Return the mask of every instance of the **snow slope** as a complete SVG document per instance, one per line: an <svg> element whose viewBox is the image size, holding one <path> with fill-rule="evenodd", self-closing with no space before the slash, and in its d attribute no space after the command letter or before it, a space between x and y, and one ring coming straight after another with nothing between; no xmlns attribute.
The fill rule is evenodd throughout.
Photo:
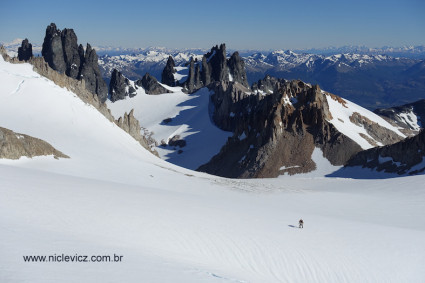
<svg viewBox="0 0 425 283"><path fill-rule="evenodd" d="M68 160L55 160L50 157L16 160L0 160L0 282L251 282L423 282L425 278L425 217L425 199L424 176L379 180L359 180L284 176L284 179L230 180L183 169L156 158L120 129L108 121L93 108L83 103L72 93L56 86L33 72L28 64L11 65L0 59L0 120L3 127L44 139L72 158ZM24 255L122 255L122 262L23 262ZM305 229L296 228L299 217L304 219Z"/></svg>
<svg viewBox="0 0 425 283"><path fill-rule="evenodd" d="M122 116L125 112L129 113L133 108L135 117L140 121L141 126L153 133L152 137L157 141L160 146L162 140L167 142L176 135L178 135L187 142L184 148L166 146L168 147L158 146L156 149L162 158L174 164L191 169L196 169L201 165L207 163L213 156L219 152L222 146L226 143L227 139L232 133L223 131L214 125L210 118L208 107L209 107L210 92L205 88L198 91L192 94L186 94L182 92L180 87L169 87L163 84L163 86L175 92L166 94L154 95L147 95L143 89L139 88L136 96L114 102L108 101L108 106L115 117ZM164 121L168 118L172 120L168 122Z"/></svg>
<svg viewBox="0 0 425 283"><path fill-rule="evenodd" d="M119 163L123 155L128 154L135 156L127 165L137 167L141 159L157 164L166 164L152 155L141 149L139 144L131 137L117 126L109 121L93 107L84 103L75 94L57 86L52 82L34 72L29 64L21 64L13 65L5 62L1 58L0 63L0 83L1 87L0 106L0 119L2 127L43 139L59 150L70 156L71 160L61 160L51 163L48 158L40 158L30 162L24 160L20 161L21 166L39 168L43 168L42 164L50 170L56 170L62 174L86 174L91 177L95 176L102 179L106 178L114 181L125 180L129 177L114 173L116 169L112 166L102 164L101 160L108 156L109 160ZM128 175L137 174L137 170L128 170Z"/></svg>
<svg viewBox="0 0 425 283"><path fill-rule="evenodd" d="M325 93L327 92L321 91L326 94L326 98L329 106L329 110L333 118L330 122L335 126L337 130L351 139L361 146L364 149L368 149L374 147L361 135L363 135L374 141L380 146L384 145L380 141L376 140L368 134L367 130L362 126L357 125L349 120L353 113L357 113L373 122L378 123L382 127L384 127L394 132L401 137L405 138L406 136L396 127L389 123L381 117L370 111L360 106L345 99L344 105L334 99L328 94Z"/></svg>

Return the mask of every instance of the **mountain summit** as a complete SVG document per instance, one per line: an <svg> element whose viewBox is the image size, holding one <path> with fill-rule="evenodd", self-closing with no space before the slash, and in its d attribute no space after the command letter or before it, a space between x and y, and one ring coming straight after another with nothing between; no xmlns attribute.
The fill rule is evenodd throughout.
<svg viewBox="0 0 425 283"><path fill-rule="evenodd" d="M65 29L62 31L58 29L54 23L52 23L46 28L46 32L42 49L42 55L51 68L72 78L80 80L84 80L87 90L98 95L99 99L103 102L107 99L108 88L101 75L98 64L98 57L95 51L88 42L85 51L83 46L77 44L77 37L73 29Z"/></svg>

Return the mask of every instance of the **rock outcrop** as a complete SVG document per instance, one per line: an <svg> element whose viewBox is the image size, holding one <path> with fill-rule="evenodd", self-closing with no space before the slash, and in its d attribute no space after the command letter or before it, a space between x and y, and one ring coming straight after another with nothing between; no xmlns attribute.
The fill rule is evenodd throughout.
<svg viewBox="0 0 425 283"><path fill-rule="evenodd" d="M342 134L329 122L332 118L326 96L331 94L323 93L318 86L311 86L298 80L288 81L266 78L266 82L257 83L257 89L253 92L238 83L225 81L215 83L210 87L214 92L211 99L214 106L213 120L220 129L234 132L233 136L228 141L221 151L206 164L202 166L197 170L221 176L243 178L262 177L274 177L286 173L291 174L307 172L314 170L316 165L311 158L313 150L317 147L321 149L325 158L335 165L343 165L351 156L362 150L358 144L346 136ZM271 94L265 95L258 91L263 84L267 89L272 88ZM274 85L266 85L272 81L276 81Z"/></svg>
<svg viewBox="0 0 425 283"><path fill-rule="evenodd" d="M379 140L383 144L392 144L400 141L402 138L396 134L392 131L367 118L363 116L358 112L354 112L350 117L350 121L354 124L363 127L371 138L374 140ZM368 142L374 146L379 145L372 141Z"/></svg>
<svg viewBox="0 0 425 283"><path fill-rule="evenodd" d="M158 154L149 143L149 142L141 133L141 127L139 122L134 116L134 109L127 114L126 112L122 117L119 117L115 122L118 126L128 133L138 141L141 145L147 149L149 149L154 155L159 156Z"/></svg>
<svg viewBox="0 0 425 283"><path fill-rule="evenodd" d="M368 168L373 169L379 172L394 173L401 175L410 174L408 175L423 174L425 171L425 164L424 160L425 154L425 130L422 130L418 135L407 138L404 140L394 144L381 147L374 148L360 152L355 155L347 162L346 167L360 166L363 168Z"/></svg>
<svg viewBox="0 0 425 283"><path fill-rule="evenodd" d="M32 46L31 42L30 44L27 38L22 41L21 47L18 48L18 59L21 61L28 61L32 56L33 58Z"/></svg>
<svg viewBox="0 0 425 283"><path fill-rule="evenodd" d="M201 62L192 58L189 64L189 72L187 80L183 84L184 89L188 92L191 93L205 86L207 86L214 82L220 82L224 81L228 82L232 81L237 82L246 87L249 87L245 69L245 65L238 52L233 53L231 57L227 60L226 53L226 48L225 44L221 44L220 47L216 46L211 49L211 51L204 55Z"/></svg>
<svg viewBox="0 0 425 283"><path fill-rule="evenodd" d="M152 76L148 73L147 72L141 80L138 80L134 83L138 86L143 87L146 93L152 95L156 95L166 93L172 93L172 91L170 91L164 87L158 82L156 78Z"/></svg>
<svg viewBox="0 0 425 283"><path fill-rule="evenodd" d="M88 43L85 51L82 45L77 43L77 37L73 29L65 29L62 31L58 29L54 23L52 23L46 28L46 32L42 48L42 55L51 68L72 78L85 81L85 85L88 90L98 95L102 102L106 101L107 97L108 88L101 75L98 64L98 57L94 49Z"/></svg>
<svg viewBox="0 0 425 283"><path fill-rule="evenodd" d="M0 127L0 158L9 159L18 159L24 156L31 158L37 156L44 156L53 155L55 159L62 158L69 158L69 157L56 149L51 145L45 141L34 137L29 136L24 134L16 133L8 129Z"/></svg>
<svg viewBox="0 0 425 283"><path fill-rule="evenodd" d="M109 90L110 100L113 102L124 99L128 96L133 97L137 94L136 90L127 78L123 76L120 72L115 69L114 69L111 76L111 80L109 86Z"/></svg>
<svg viewBox="0 0 425 283"><path fill-rule="evenodd" d="M418 101L400 106L382 109L376 109L374 112L382 117L395 126L400 128L403 133L409 136L413 136L419 133L420 129L424 127L425 123L425 99L423 99Z"/></svg>
<svg viewBox="0 0 425 283"><path fill-rule="evenodd" d="M273 93L276 89L277 91L281 86L287 82L285 79L281 78L277 78L267 75L266 75L264 79L258 80L258 82L253 83L252 87L250 88L255 92L257 92L264 95Z"/></svg>
<svg viewBox="0 0 425 283"><path fill-rule="evenodd" d="M169 56L165 67L162 73L161 82L163 84L165 84L171 86L175 86L175 80L174 75L176 72L175 67L175 63L172 57L170 56Z"/></svg>

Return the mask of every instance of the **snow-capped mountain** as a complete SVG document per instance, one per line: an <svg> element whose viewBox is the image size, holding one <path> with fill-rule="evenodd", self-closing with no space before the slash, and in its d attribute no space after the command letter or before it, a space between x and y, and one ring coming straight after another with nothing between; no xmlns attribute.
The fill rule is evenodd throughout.
<svg viewBox="0 0 425 283"><path fill-rule="evenodd" d="M418 67L422 61L413 59L393 57L385 55L354 54L352 53L336 54L328 56L312 54L300 54L290 51L279 51L266 54L257 54L246 58L247 77L251 83L263 78L264 74L287 79L299 79L316 84L331 92L336 93L358 104L370 109L405 104L422 98L425 94L425 84L423 78L425 73L423 68Z"/></svg>
<svg viewBox="0 0 425 283"><path fill-rule="evenodd" d="M161 78L161 73L166 63L169 56L172 56L177 65L182 65L188 62L192 58L201 58L200 50L175 51L161 48L150 48L144 49L136 53L112 56L108 55L99 56L99 64L103 77L107 79L109 78L113 70L116 69L121 72L127 77L133 80L141 79L146 73L149 73L160 80Z"/></svg>
<svg viewBox="0 0 425 283"><path fill-rule="evenodd" d="M116 71L110 86L112 93L110 107L115 115L122 115L134 110L134 114L156 142L158 153L169 161L188 168L201 170L212 174L230 177L272 177L287 173L291 174L314 171L316 167L310 157L316 146L323 150L323 155L334 165L343 165L355 153L372 147L395 143L406 137L400 130L377 115L347 100L300 81L289 81L267 77L250 88L241 78L246 77L244 65L238 55L233 54L230 59L226 59L225 45L213 47L210 52L197 61L202 63L203 74L191 61L189 74L191 85L182 84L183 89L192 93L188 95L182 92L182 88L160 84L153 79L156 89L168 90L169 94L150 93L141 81L133 82ZM343 55L320 59L332 64L344 61L346 65L361 61L365 64L371 60L387 60L382 56L372 58L367 56ZM276 52L269 57L283 65L290 61L293 65L313 62L292 52ZM174 77L170 82L174 84L178 72L172 59L168 58L166 68ZM239 58L234 60L237 64L232 70L240 78L234 82L234 76L228 75L229 69L228 65L233 56ZM200 144L215 144L207 151L197 151ZM160 109L167 107L168 111L157 111L158 106L152 108L151 104L162 105ZM201 78L208 82L208 86L201 84ZM212 58L219 61L212 65ZM207 86L211 92L205 89L198 89ZM290 170L281 170L281 168L293 168ZM210 114L215 124L210 122ZM211 97L213 107L209 106ZM208 74L219 74L214 77ZM190 110L183 107L189 105Z"/></svg>
<svg viewBox="0 0 425 283"><path fill-rule="evenodd" d="M278 51L274 51L268 54L257 53L244 58L248 68L254 68L257 66L268 66L276 70L285 71L289 72L293 69L304 67L308 71L312 72L318 69L329 68L327 67L336 66L341 67L341 65L355 69L370 64L386 62L395 62L403 59L399 58L395 58L385 55L371 55L350 53L338 54L327 56L305 53L301 53L299 54L289 50L284 51L279 49Z"/></svg>
<svg viewBox="0 0 425 283"><path fill-rule="evenodd" d="M423 78L425 73L423 68L414 67L423 62L416 59L402 58L379 54L345 53L326 55L307 53L299 53L288 50L278 50L267 53L257 52L251 55L242 56L246 67L247 80L251 84L264 78L266 74L287 79L298 79L316 84L329 91L340 95L362 106L372 110L379 108L405 104L422 98L425 94L425 84ZM141 79L143 75L147 72L160 80L162 70L166 63L168 56L172 55L177 67L184 67L191 57L200 59L200 53L184 52L173 52L153 49L144 51L139 54L116 56L105 56L98 58L104 78L108 80L111 72L114 68L121 72L127 77L133 80ZM412 71L416 71L412 77Z"/></svg>
<svg viewBox="0 0 425 283"><path fill-rule="evenodd" d="M301 52L317 54L321 54L327 56L338 54L347 53L352 53L368 55L374 55L385 54L394 57L400 57L422 59L425 57L425 45L420 45L418 46L409 46L395 47L387 46L375 48L372 48L364 46L348 46L336 47L318 48L296 50L296 52Z"/></svg>
<svg viewBox="0 0 425 283"><path fill-rule="evenodd" d="M397 142L406 137L402 132L379 116L349 101L299 81L272 81L277 79L269 78L252 90L234 82L219 82L209 90L204 88L191 94L183 93L181 87L171 87L159 84L170 92L165 94L148 95L139 83L127 79L129 85L123 89L133 88L134 92L126 94L119 99L108 102L108 106L116 117L132 111L150 137L155 142L156 148L162 158L172 163L191 169L196 169L218 175L236 177L270 177L288 173L292 174L316 170L315 164L310 158L315 147L320 148L327 159L334 165L341 166L354 154L365 149ZM277 89L269 86L278 84ZM288 171L281 168L293 168ZM209 104L211 99L214 107Z"/></svg>
<svg viewBox="0 0 425 283"><path fill-rule="evenodd" d="M200 171L227 177L275 177L282 174L293 174L309 172L317 169L315 163L311 158L315 148L319 148L324 156L332 165L339 166L345 164L348 159L359 151L377 146L394 143L403 139L405 135L398 129L377 115L345 99L322 90L317 86L312 86L299 80L289 81L268 77L263 81L259 82L253 92L238 84L218 82L213 87L212 101L214 106L213 120L217 126L224 130L232 131L233 135L216 156L207 163L199 168Z"/></svg>
<svg viewBox="0 0 425 283"><path fill-rule="evenodd" d="M257 53L250 56L244 58L248 67L254 66L257 64L261 65L262 64L267 64L274 67L278 66L279 68L286 69L290 69L298 66L304 64L309 65L308 62L312 62L322 57L314 54L306 54L308 53L298 54L289 50L284 51L282 50L278 50L272 52L268 54Z"/></svg>

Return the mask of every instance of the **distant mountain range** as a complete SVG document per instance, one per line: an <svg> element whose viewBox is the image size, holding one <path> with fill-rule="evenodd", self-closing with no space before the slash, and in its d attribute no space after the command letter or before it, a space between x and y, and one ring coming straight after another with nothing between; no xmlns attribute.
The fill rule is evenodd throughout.
<svg viewBox="0 0 425 283"><path fill-rule="evenodd" d="M410 46L394 47L390 46L378 47L373 48L364 46L345 46L337 47L333 46L321 48L316 48L294 49L291 51L298 53L307 53L327 56L344 53L352 53L368 55L378 55L383 54L395 57L400 57L420 59L425 59L425 45L419 45L417 46ZM174 48L158 47L136 48L116 47L99 45L93 47L99 55L107 55L111 56L120 55L137 54L149 51L149 50L167 53L167 54L182 53L191 53L201 55L208 52L209 48ZM16 52L23 39L18 38L10 42L0 42L0 45L4 46L6 50ZM237 51L244 57L257 53L262 53L267 54L275 50L260 50L256 49L238 50L228 49L229 52ZM34 53L41 52L41 44L33 43Z"/></svg>
<svg viewBox="0 0 425 283"><path fill-rule="evenodd" d="M425 58L425 45L420 45L418 46L408 46L396 47L386 46L378 48L372 48L364 46L352 46L332 47L322 48L300 49L294 50L295 52L302 53L309 53L326 55L327 56L342 53L352 53L370 55L375 55L384 54L389 55L395 57L402 57L422 59Z"/></svg>
<svg viewBox="0 0 425 283"><path fill-rule="evenodd" d="M166 64L168 57L172 56L177 65L182 65L188 62L192 57L197 58L201 58L203 53L201 50L189 50L181 51L169 50L161 48L149 48L145 49L140 49L137 53L116 55L115 56L105 55L99 57L99 66L103 76L107 83L111 76L113 69L117 69L127 77L133 80L141 79L146 73L148 73L160 80L161 78L161 74Z"/></svg>
<svg viewBox="0 0 425 283"><path fill-rule="evenodd" d="M344 46L292 51L288 50L277 50L269 52L249 50L239 52L245 62L247 78L250 85L268 75L288 79L298 79L319 85L330 92L337 93L346 98L369 109L384 108L411 103L425 97L425 46L413 46L372 48L361 46ZM113 69L117 69L126 77L132 80L139 80L147 73L160 80L162 71L166 64L168 57L172 56L177 66L185 65L192 57L200 59L207 50L201 49L172 49L160 47L140 48L119 48L104 46L93 47L99 55L99 66L102 75L108 85ZM22 40L18 39L4 45L9 54L15 56ZM33 43L33 52L35 56L41 54L41 46ZM228 50L229 57L232 50Z"/></svg>
<svg viewBox="0 0 425 283"><path fill-rule="evenodd" d="M425 97L425 75L424 60L393 57L386 55L371 55L347 53L327 56L307 53L300 54L289 51L274 51L268 54L257 53L245 58L248 80L252 82L262 78L266 74L287 79L300 79L314 84L318 84L325 89L338 94L354 102L370 109L404 104L418 100Z"/></svg>
<svg viewBox="0 0 425 283"><path fill-rule="evenodd" d="M352 53L336 54L328 56L309 53L298 53L288 50L278 50L267 53L258 52L248 55L240 52L245 63L248 82L251 84L268 75L288 79L300 79L314 84L318 84L325 89L341 95L354 102L372 110L377 108L388 107L410 103L425 97L425 60L379 55L356 54ZM201 50L181 51L173 51L164 49L150 48L135 54L119 55L113 56L105 55L99 57L99 65L104 78L108 81L113 69L117 69L127 77L133 80L141 79L146 72L160 80L162 71L166 64L168 57L172 56L177 66L185 65L192 57L199 60Z"/></svg>

